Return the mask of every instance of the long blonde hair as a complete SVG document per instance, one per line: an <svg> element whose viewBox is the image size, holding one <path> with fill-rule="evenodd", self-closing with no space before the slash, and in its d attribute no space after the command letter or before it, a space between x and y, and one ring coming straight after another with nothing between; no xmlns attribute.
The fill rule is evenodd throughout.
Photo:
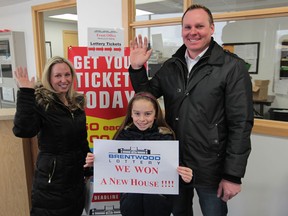
<svg viewBox="0 0 288 216"><path fill-rule="evenodd" d="M76 71L70 61L62 57L58 56L54 56L48 60L45 66L43 71L41 83L45 89L49 90L49 91L54 93L57 94L57 93L51 84L51 79L52 67L56 64L61 63L65 63L70 68L72 79L72 83L69 88L67 92L66 97L69 102L71 105L70 109L78 109L76 108L84 109L85 105L85 98L79 100L80 96L84 96L76 91L77 83Z"/></svg>

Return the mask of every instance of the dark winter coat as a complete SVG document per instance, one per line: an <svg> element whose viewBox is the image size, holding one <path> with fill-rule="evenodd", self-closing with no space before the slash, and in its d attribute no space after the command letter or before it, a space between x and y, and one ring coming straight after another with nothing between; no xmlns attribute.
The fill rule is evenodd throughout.
<svg viewBox="0 0 288 216"><path fill-rule="evenodd" d="M172 201L173 197L159 194L148 194L126 193L122 193L120 199L120 204L121 214L124 216L170 216L172 209ZM119 140L173 140L174 138L171 130L165 127L159 127L155 124L150 128L144 131L140 131L133 123L132 125L128 126L123 130L121 132L116 139ZM162 147L165 148L165 146Z"/></svg>
<svg viewBox="0 0 288 216"><path fill-rule="evenodd" d="M185 59L186 45L181 46L172 57L166 61L152 79L148 81L146 70L143 66L140 70L133 70L130 66L129 70L131 82L136 92L144 91L148 91L157 97L163 96L165 108L165 117L167 122L175 132L180 146L180 160L183 165L192 168L193 172L193 178L192 182L193 186L217 187L222 178L241 184L241 178L244 176L248 157L251 150L250 135L253 124L253 115L252 84L244 61L235 55L224 50L212 39L210 46L206 52L192 69L187 79L188 71Z"/></svg>
<svg viewBox="0 0 288 216"><path fill-rule="evenodd" d="M72 110L63 104L55 94L43 88L34 89L22 88L18 91L17 104L17 109L15 117L13 131L16 136L26 138L38 136L38 141L39 153L37 159L33 183L32 196L32 204L31 215L44 216L65 216L81 216L84 204L84 171L83 167L86 155L90 151L87 140L86 119L84 110L77 108ZM84 101L82 96L78 99Z"/></svg>

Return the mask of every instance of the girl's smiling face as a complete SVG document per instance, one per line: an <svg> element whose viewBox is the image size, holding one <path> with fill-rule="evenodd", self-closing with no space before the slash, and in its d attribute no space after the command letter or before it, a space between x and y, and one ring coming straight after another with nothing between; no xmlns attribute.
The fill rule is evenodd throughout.
<svg viewBox="0 0 288 216"><path fill-rule="evenodd" d="M153 103L147 100L143 99L139 99L134 101L132 106L131 115L134 124L139 130L144 131L149 128L151 128L153 124L156 117L156 111L153 105Z"/></svg>

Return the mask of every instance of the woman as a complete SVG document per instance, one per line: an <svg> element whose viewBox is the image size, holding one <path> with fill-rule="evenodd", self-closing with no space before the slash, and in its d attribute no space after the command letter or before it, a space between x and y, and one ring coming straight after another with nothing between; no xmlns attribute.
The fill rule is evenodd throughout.
<svg viewBox="0 0 288 216"><path fill-rule="evenodd" d="M17 97L17 104L13 130L14 134L18 137L27 138L38 136L38 146L39 150L33 182L32 195L32 203L31 216L43 216L47 215L60 216L68 215L79 216L82 214L84 203L84 171L85 157L90 150L87 139L86 122L86 116L84 110L85 100L83 95L77 93L74 89L74 85L76 81L76 74L74 69L69 61L61 57L56 56L50 59L47 63L43 71L42 82L35 86L35 78L29 79L26 68L17 68L15 72L15 78L19 89Z"/></svg>

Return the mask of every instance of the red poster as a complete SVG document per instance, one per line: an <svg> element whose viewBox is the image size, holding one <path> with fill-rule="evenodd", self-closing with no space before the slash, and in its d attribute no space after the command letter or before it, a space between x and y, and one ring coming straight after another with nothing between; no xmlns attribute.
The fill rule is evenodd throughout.
<svg viewBox="0 0 288 216"><path fill-rule="evenodd" d="M120 57L112 56L105 56L97 57L88 56L88 47L71 47L68 52L68 58L74 66L76 70L77 80L77 90L85 95L87 100L86 114L87 116L87 128L89 145L92 150L93 146L93 139L112 139L113 136L126 115L126 111L129 100L135 95L134 91L130 82L128 68L130 64L129 53L129 48L125 48L124 55ZM92 189L88 192L90 195L88 203L89 208L86 211L88 215L102 214L107 215L120 215L119 193L92 193Z"/></svg>
<svg viewBox="0 0 288 216"><path fill-rule="evenodd" d="M125 116L127 107L129 101L134 95L134 91L130 82L128 68L130 64L129 53L129 48L125 48L124 56L119 57L113 56L104 56L98 57L92 56L88 56L88 47L70 47L68 54L68 58L75 67L77 76L77 87L78 91L86 95L87 103L86 113L87 117L87 125L88 137L90 148L93 148L93 139L112 139L112 138Z"/></svg>

